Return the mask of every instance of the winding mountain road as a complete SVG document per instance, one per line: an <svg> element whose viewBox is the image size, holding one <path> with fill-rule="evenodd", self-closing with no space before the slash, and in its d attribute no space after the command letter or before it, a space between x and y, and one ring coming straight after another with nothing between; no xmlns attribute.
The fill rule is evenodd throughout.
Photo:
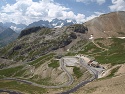
<svg viewBox="0 0 125 94"><path fill-rule="evenodd" d="M10 90L2 90L2 89L0 89L0 93L3 93L4 94L4 93L7 93L7 94L23 94L15 91L10 91ZM3 92L5 92L3 93Z"/></svg>
<svg viewBox="0 0 125 94"><path fill-rule="evenodd" d="M60 61L60 65L63 71L66 72L66 73L68 77L69 78L67 82L60 85L54 86L44 86L46 85L37 84L37 83L26 80L15 78L4 78L0 80L12 80L21 82L35 86L43 88L60 88L68 86L72 84L74 80L71 74L66 70L64 62L64 61L63 57Z"/></svg>
<svg viewBox="0 0 125 94"><path fill-rule="evenodd" d="M68 77L68 81L60 85L54 86L47 86L35 83L36 82L33 82L26 80L15 78L4 78L0 80L12 80L21 82L35 86L43 88L59 88L66 87L72 84L74 80L72 75L67 71L64 61L64 58L61 58L60 61L60 65L62 69L67 75ZM74 92L81 87L92 81L93 81L93 80L98 78L98 74L97 71L87 65L87 63L85 63L85 61L81 58L79 56L79 61L80 59L79 63L80 63L82 67L86 68L93 76L89 79L85 79L87 80L81 82L73 88L65 92L59 93L60 94L68 94ZM77 58L75 57L74 57L72 58Z"/></svg>
<svg viewBox="0 0 125 94"><path fill-rule="evenodd" d="M83 67L87 69L93 76L89 79L87 79L83 81L77 85L73 88L67 91L60 93L58 94L68 94L72 93L76 91L81 87L87 84L88 83L93 81L93 80L98 78L98 74L96 70L90 68L87 64L88 63L84 63L85 61L83 59L79 58L80 59L80 63L82 66Z"/></svg>

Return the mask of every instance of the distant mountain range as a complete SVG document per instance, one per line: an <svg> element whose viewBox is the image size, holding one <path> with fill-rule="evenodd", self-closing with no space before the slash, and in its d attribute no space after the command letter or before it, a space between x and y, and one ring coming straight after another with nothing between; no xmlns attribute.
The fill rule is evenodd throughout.
<svg viewBox="0 0 125 94"><path fill-rule="evenodd" d="M10 22L8 22L4 23L0 22L0 27L9 28L10 28L16 32L19 33L24 29L28 26L24 24L17 24Z"/></svg>
<svg viewBox="0 0 125 94"><path fill-rule="evenodd" d="M50 21L45 21L41 20L36 22L34 22L28 25L27 28L38 26L42 26L50 28L54 28L59 27L68 26L76 23L76 21L75 20L71 20L65 19L66 20L57 19L53 19L53 20L49 22Z"/></svg>
<svg viewBox="0 0 125 94"><path fill-rule="evenodd" d="M17 24L10 22L8 22L4 23L0 22L0 47L4 46L13 41L16 39L21 31L26 28L37 27L37 26L44 27L42 26L50 28L61 27L71 25L76 23L76 21L72 21L67 19L65 20L54 19L50 22L48 21L39 20L41 21L34 22L28 25L28 26L24 24Z"/></svg>
<svg viewBox="0 0 125 94"><path fill-rule="evenodd" d="M71 25L76 23L76 21L75 20L71 20L65 19L66 20L57 19L53 19L53 20L49 22L50 21L45 20L47 21L42 20L34 22L28 25L28 26L24 24L16 24L12 22L8 22L4 23L0 22L0 31L1 33L1 29L8 28L10 28L16 32L19 33L24 29L27 28L39 26L44 27L42 26L50 28L61 27Z"/></svg>
<svg viewBox="0 0 125 94"><path fill-rule="evenodd" d="M0 47L2 47L13 41L18 37L18 33L17 33L10 28L8 28L0 27Z"/></svg>
<svg viewBox="0 0 125 94"><path fill-rule="evenodd" d="M101 15L101 16L95 18L82 24L83 25L88 29L87 34L86 32L86 37L90 37L91 33L92 34L94 38L109 37L114 37L112 36L116 37L125 36L125 12L123 11L118 11L120 12L115 12ZM16 32L20 33L20 32L26 28L29 29L27 28L36 27L40 27L38 26L42 27L55 28L60 27L67 26L67 27L77 23L75 20L71 20L65 19L66 20L57 19L53 19L53 20L49 22L50 21L39 20L41 21L34 22L28 25L28 26L24 24L17 24L10 22L4 23L0 22L0 45L6 44L13 40L17 38L18 34Z"/></svg>

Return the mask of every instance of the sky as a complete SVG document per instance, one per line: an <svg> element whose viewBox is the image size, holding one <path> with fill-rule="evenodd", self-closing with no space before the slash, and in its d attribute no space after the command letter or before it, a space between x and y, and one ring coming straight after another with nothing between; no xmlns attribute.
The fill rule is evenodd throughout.
<svg viewBox="0 0 125 94"><path fill-rule="evenodd" d="M99 15L111 12L120 11L125 11L125 0L0 0L0 22L4 22L2 23L8 22L12 22L18 24L22 23L23 24L27 24L27 25L33 22L41 20L46 20L51 21L51 20L56 18L65 20L63 19L76 20L78 24L79 23L82 23L92 19L95 17L99 16Z"/></svg>

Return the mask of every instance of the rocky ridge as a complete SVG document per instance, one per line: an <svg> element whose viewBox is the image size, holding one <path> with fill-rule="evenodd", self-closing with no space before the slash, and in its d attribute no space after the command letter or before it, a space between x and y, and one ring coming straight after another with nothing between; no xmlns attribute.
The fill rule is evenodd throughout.
<svg viewBox="0 0 125 94"><path fill-rule="evenodd" d="M92 35L96 38L107 37L120 37L120 36L124 37L125 35L125 12L123 11L117 11L119 12L114 12L106 14L104 14L89 21L83 24L88 28L88 35L94 34Z"/></svg>

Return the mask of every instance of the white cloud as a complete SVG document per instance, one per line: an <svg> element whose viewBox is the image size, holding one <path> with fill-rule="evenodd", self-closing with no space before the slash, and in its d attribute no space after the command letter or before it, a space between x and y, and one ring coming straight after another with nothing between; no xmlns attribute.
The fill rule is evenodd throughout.
<svg viewBox="0 0 125 94"><path fill-rule="evenodd" d="M16 0L16 3L14 4L7 4L1 8L2 10L0 12L0 17L2 22L7 22L22 23L27 24L31 23L35 21L42 20L48 20L50 21L55 18L64 19L74 19L78 21L79 23L83 21L84 21L85 17L85 15L83 14L76 14L68 8L57 3L56 3L52 0L41 0L38 2L34 2L31 0Z"/></svg>
<svg viewBox="0 0 125 94"><path fill-rule="evenodd" d="M85 15L80 14L79 13L76 17L78 23L83 22L85 22Z"/></svg>
<svg viewBox="0 0 125 94"><path fill-rule="evenodd" d="M59 4L54 2L54 0L41 0L38 2L34 2L31 0L16 0L16 3L14 4L7 4L1 8L3 9L1 10L0 11L0 22L10 22L27 24L27 25L33 22L41 20L47 20L51 21L51 20L56 18L60 19L64 19L75 20L78 22L76 23L82 23L89 20L93 19L93 18L98 16L102 14L103 13L97 12L93 13L93 15L92 15L88 17L87 17L83 14L77 13L79 14L76 14L68 8ZM104 1L102 0L95 0L98 1ZM15 29L14 27L11 28ZM84 0L80 0L82 1Z"/></svg>
<svg viewBox="0 0 125 94"><path fill-rule="evenodd" d="M112 5L110 6L109 7L111 11L125 11L125 0L112 0Z"/></svg>
<svg viewBox="0 0 125 94"><path fill-rule="evenodd" d="M81 2L86 3L95 2L99 4L100 5L106 2L106 0L76 0L76 2Z"/></svg>

